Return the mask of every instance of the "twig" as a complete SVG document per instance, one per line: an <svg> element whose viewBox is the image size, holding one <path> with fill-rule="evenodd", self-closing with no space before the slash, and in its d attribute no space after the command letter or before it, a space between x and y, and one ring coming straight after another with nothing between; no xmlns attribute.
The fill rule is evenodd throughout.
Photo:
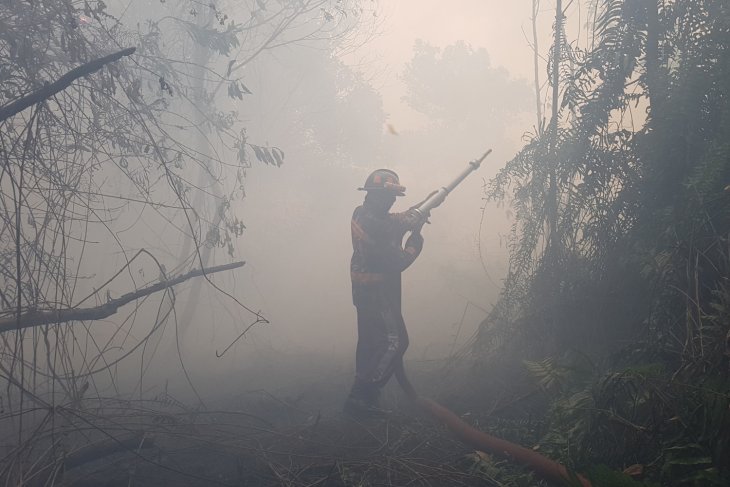
<svg viewBox="0 0 730 487"><path fill-rule="evenodd" d="M254 326L259 323L264 323L268 324L270 322L262 317L259 312L256 319L252 322L220 353L216 349L215 353L217 358L220 358L234 345Z"/></svg>

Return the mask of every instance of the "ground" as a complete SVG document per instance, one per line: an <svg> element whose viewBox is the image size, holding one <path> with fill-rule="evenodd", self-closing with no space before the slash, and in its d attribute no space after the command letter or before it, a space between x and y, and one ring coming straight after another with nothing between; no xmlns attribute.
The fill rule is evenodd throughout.
<svg viewBox="0 0 730 487"><path fill-rule="evenodd" d="M85 405L86 417L95 418L93 427L80 428L84 433L77 443L82 450L69 453L66 472L57 472L56 479L64 485L85 486L256 486L407 486L538 485L531 477L508 462L471 449L461 443L443 426L410 404L394 383L388 386L383 399L395 411L388 418L359 420L346 416L341 409L351 377L347 369L323 377L326 364L309 362L309 370L291 369L285 380L276 381L276 370L269 369L268 389L252 381L253 389L242 387L243 377L238 377L239 383L202 408L190 406L164 393L145 401L93 400ZM416 384L432 375L424 365L412 367ZM468 413L462 417L473 423L478 423L480 414ZM439 385L430 383L424 389L437 390ZM229 376L220 380L233 382ZM322 366L319 374L310 375ZM97 446L83 449L89 443Z"/></svg>

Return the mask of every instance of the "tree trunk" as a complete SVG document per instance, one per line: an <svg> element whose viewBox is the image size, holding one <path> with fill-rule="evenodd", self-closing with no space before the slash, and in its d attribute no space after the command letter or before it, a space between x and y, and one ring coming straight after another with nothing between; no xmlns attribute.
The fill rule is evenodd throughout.
<svg viewBox="0 0 730 487"><path fill-rule="evenodd" d="M547 245L547 263L551 265L556 263L558 238L557 232L558 216L557 171L558 161L557 148L559 104L560 65L562 49L562 27L563 23L562 0L556 0L556 11L554 33L554 43L552 57L552 116L550 130L550 148L549 153L550 165L548 178L547 219L548 226Z"/></svg>
<svg viewBox="0 0 730 487"><path fill-rule="evenodd" d="M536 110L537 124L536 128L538 136L541 136L543 132L543 119L541 103L542 103L540 90L539 75L539 52L537 26L537 16L539 8L539 0L533 0L532 5L532 20L533 48L534 72L534 82Z"/></svg>
<svg viewBox="0 0 730 487"><path fill-rule="evenodd" d="M653 109L659 101L659 65L660 61L659 56L659 30L660 28L658 14L658 5L657 0L645 0L647 19L646 63L647 83L647 89L649 97L650 105Z"/></svg>

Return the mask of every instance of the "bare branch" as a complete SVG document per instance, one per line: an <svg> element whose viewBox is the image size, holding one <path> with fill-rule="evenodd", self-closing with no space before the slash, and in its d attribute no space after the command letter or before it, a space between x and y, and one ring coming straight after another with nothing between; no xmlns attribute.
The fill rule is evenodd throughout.
<svg viewBox="0 0 730 487"><path fill-rule="evenodd" d="M0 122L1 122L13 116L28 107L43 101L68 87L72 82L81 77L99 70L104 66L121 58L121 57L128 56L135 52L136 48L131 47L92 61L77 67L66 73L53 83L49 84L38 90L5 106L0 109Z"/></svg>
<svg viewBox="0 0 730 487"><path fill-rule="evenodd" d="M102 305L90 308L77 309L73 308L60 309L45 311L31 311L24 313L19 317L0 320L0 333L43 325L61 323L72 321L93 320L103 319L116 313L118 308L140 298L174 286L194 277L204 276L241 267L246 263L242 261L204 269L197 269L175 278L162 281L137 291L128 293L118 298L113 299Z"/></svg>

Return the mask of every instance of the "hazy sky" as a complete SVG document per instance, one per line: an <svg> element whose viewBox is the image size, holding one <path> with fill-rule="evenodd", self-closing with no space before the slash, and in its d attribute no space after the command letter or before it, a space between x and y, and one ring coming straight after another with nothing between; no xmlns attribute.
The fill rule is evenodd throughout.
<svg viewBox="0 0 730 487"><path fill-rule="evenodd" d="M505 67L514 77L520 77L532 81L533 73L532 51L525 38L523 31L531 38L531 0L519 0L508 2L497 0L455 0L450 2L414 0L399 0L395 2L383 2L379 34L363 47L345 58L351 64L358 66L369 75L374 85L380 89L383 95L386 110L390 115L393 125L400 128L406 128L413 123L413 116L400 100L404 93L399 77L412 55L415 41L421 39L437 47L444 47L462 39L474 48L484 48L488 51L493 65ZM543 7L539 16L541 34L544 46L548 45L554 9Z"/></svg>

